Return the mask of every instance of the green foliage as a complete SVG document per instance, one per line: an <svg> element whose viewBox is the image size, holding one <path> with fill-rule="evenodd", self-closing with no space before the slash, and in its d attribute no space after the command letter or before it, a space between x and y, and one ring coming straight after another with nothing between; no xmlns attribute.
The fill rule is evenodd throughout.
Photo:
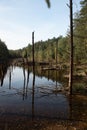
<svg viewBox="0 0 87 130"><path fill-rule="evenodd" d="M62 37L59 41L59 49L58 47L59 55L62 63L63 62L65 61L66 63L68 61L69 63L70 57L69 59L70 55L70 45L69 38L67 37Z"/></svg>
<svg viewBox="0 0 87 130"><path fill-rule="evenodd" d="M5 43L0 40L0 62L8 60L9 54L9 52L6 45L5 44Z"/></svg>
<svg viewBox="0 0 87 130"><path fill-rule="evenodd" d="M81 8L80 12L76 13L76 15L74 21L74 45L75 49L74 47L74 52L75 58L74 56L75 62L77 62L78 63L83 61L83 59L86 60L87 58L87 0L84 0L80 2L81 4Z"/></svg>
<svg viewBox="0 0 87 130"><path fill-rule="evenodd" d="M73 92L76 93L74 92L78 93L76 92L85 93L85 88L86 84L84 83L75 83L73 86Z"/></svg>
<svg viewBox="0 0 87 130"><path fill-rule="evenodd" d="M61 36L56 38L54 37L45 41L39 41L34 44L35 46L35 61L48 61L55 62L57 56L58 63L61 62L65 63L69 63L70 61L70 39L69 35L65 36L66 37ZM75 14L75 17L73 22L74 40L74 63L79 64L79 63L83 63L84 60L86 64L87 62L87 0L83 0L82 2L81 0L81 10ZM30 62L32 59L32 45L30 44L28 44L28 46L20 50L12 51L10 51L10 55L13 57L21 57L28 58ZM46 0L47 3L50 8L50 1L48 0Z"/></svg>
<svg viewBox="0 0 87 130"><path fill-rule="evenodd" d="M68 52L69 50L68 37L63 37L61 36L56 38L54 37L51 39L49 39L45 41L40 41L36 42L34 46L35 50L35 61L50 61L55 62L56 58L56 54L59 59L59 56L62 60L63 58L63 61L66 61L66 58L69 57L69 53ZM14 53L15 51L14 56L17 56L17 54L22 57L27 58L31 61L32 59L32 45L29 44L29 45L21 50L21 52L20 54L19 50L14 51ZM67 55L66 53L67 51Z"/></svg>
<svg viewBox="0 0 87 130"><path fill-rule="evenodd" d="M23 49L22 53L22 57L25 58L27 58L27 50L25 49Z"/></svg>
<svg viewBox="0 0 87 130"><path fill-rule="evenodd" d="M20 49L18 50L9 50L9 58L13 59L16 58L21 58L22 57L21 52L22 54L22 50Z"/></svg>

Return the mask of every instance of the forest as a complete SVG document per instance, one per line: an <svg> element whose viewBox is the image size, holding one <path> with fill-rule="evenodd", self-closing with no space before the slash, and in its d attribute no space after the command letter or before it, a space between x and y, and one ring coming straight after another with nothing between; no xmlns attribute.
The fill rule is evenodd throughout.
<svg viewBox="0 0 87 130"><path fill-rule="evenodd" d="M9 56L9 51L6 45L3 41L0 40L0 62L3 62L8 60Z"/></svg>
<svg viewBox="0 0 87 130"><path fill-rule="evenodd" d="M69 63L70 59L70 33L71 32L67 31L67 35L65 37L61 35L55 38L56 37L50 38L52 39L48 38L46 41L42 41L42 40L35 43L35 61L39 61L37 62L44 61L52 62L65 63ZM74 15L73 24L73 39L74 59L74 63L78 65L85 64L86 64L87 60L87 12L87 0L80 1L81 7L80 11L75 13ZM28 43L28 46L21 49L15 50L8 50L6 44L0 40L0 61L5 60L9 58L13 59L14 58L26 58L30 61L32 61L32 44L30 43Z"/></svg>
<svg viewBox="0 0 87 130"><path fill-rule="evenodd" d="M80 11L73 13L72 23L71 27L71 20L65 36L61 35L55 36L51 38L49 36L46 40L42 40L35 42L34 34L36 33L32 32L32 43L30 42L23 48L15 50L10 50L7 45L4 41L4 39L0 39L0 130L58 130L87 130L87 0L80 0ZM49 9L51 8L51 0L45 0L45 5L46 3ZM72 0L70 0L70 5L69 7L71 12ZM19 4L22 1L20 0ZM23 9L24 11L24 4ZM72 1L75 2L75 0ZM72 26L72 31L71 29Z"/></svg>

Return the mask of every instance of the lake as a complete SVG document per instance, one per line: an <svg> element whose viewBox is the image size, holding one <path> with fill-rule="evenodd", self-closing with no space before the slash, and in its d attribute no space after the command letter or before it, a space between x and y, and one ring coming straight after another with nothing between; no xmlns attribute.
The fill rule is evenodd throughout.
<svg viewBox="0 0 87 130"><path fill-rule="evenodd" d="M27 129L32 128L34 125L35 129L38 129L43 128L42 125L44 123L41 123L41 128L39 123L43 121L44 122L48 124L48 122L67 121L77 121L72 125L75 125L75 123L80 122L82 123L87 121L87 103L85 98L83 101L82 103L82 99L76 96L75 95L72 99L67 93L63 93L59 91L62 87L63 88L66 83L62 76L62 72L54 71L56 70L46 71L42 71L40 67L36 67L35 72L35 74L33 74L32 69L32 67L25 67L11 66L5 67L1 66L0 73L0 126L0 130L9 129ZM35 122L39 122L36 124L39 127L35 127L35 123ZM34 122L32 125L32 121Z"/></svg>

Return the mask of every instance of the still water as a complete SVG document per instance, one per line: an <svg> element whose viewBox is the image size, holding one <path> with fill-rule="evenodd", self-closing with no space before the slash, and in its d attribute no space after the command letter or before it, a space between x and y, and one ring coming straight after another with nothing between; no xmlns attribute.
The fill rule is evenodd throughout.
<svg viewBox="0 0 87 130"><path fill-rule="evenodd" d="M0 88L0 111L1 115L10 114L26 115L30 117L32 117L32 113L35 117L42 118L67 118L68 116L68 99L64 96L66 95L52 93L57 89L60 89L62 86L62 84L56 81L54 81L51 79L49 79L44 76L40 77L42 76L33 75L33 73L28 70L30 69L26 69L18 67L14 67L10 66L8 69L6 74L3 80L3 84ZM34 112L33 114L32 111L32 107L34 107Z"/></svg>
<svg viewBox="0 0 87 130"><path fill-rule="evenodd" d="M57 72L53 73L52 71L50 72L42 72L39 67L35 72L35 74L32 73L32 69L30 68L25 68L13 66L11 66L2 72L0 71L1 76L0 77L0 123L1 126L0 127L7 127L3 125L5 125L10 123L14 124L14 122L21 122L19 123L20 125L23 121L34 120L66 120L87 121L87 102L83 103L81 99L76 98L76 97L72 99L67 96L66 94L60 93L56 90L60 90L63 86L63 82L62 81L58 79L57 74L58 76ZM53 75L53 79L52 77ZM84 113L83 111L84 109Z"/></svg>

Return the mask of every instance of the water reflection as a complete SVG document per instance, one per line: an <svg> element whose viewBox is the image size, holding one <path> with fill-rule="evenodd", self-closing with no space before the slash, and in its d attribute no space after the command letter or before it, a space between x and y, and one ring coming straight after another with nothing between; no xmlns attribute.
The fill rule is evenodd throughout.
<svg viewBox="0 0 87 130"><path fill-rule="evenodd" d="M0 70L0 75L2 74L3 80L3 81L5 81L0 83L4 86L0 88L0 122L6 121L8 124L8 120L13 124L17 122L18 119L19 125L20 123L23 128L22 124L27 125L27 123L26 122L39 120L40 121L44 120L51 121L55 121L53 120L60 121L65 121L69 122L69 121L73 122L74 121L75 123L80 121L81 122L86 122L87 120L87 99L82 100L82 98L74 96L70 97L69 96L58 92L56 94L54 90L58 90L61 86L62 88L61 80L60 82L59 77L60 73L58 71L50 72L52 71L42 72L40 77L40 68L35 68L35 70L32 74L32 68L28 67L29 68L23 67L25 68L15 67L10 66L8 69L8 70L3 71L4 75L4 77ZM0 80L2 79L1 76L0 76ZM12 120L13 118L13 123L11 122ZM14 127L16 128L16 124ZM48 79L47 77L48 75ZM59 83L58 81L59 79Z"/></svg>
<svg viewBox="0 0 87 130"><path fill-rule="evenodd" d="M29 68L27 68L27 79L26 90L26 99L27 97L28 87L29 79L29 75L30 71L29 73Z"/></svg>
<svg viewBox="0 0 87 130"><path fill-rule="evenodd" d="M24 78L23 91L23 100L24 100L26 93L25 85L26 81L25 72L25 68L23 68L23 74Z"/></svg>
<svg viewBox="0 0 87 130"><path fill-rule="evenodd" d="M35 70L33 70L33 76L32 89L32 121L34 118L35 113L34 111L35 107L34 109L34 100L35 96L34 98L35 92Z"/></svg>
<svg viewBox="0 0 87 130"><path fill-rule="evenodd" d="M28 94L27 96L28 90L29 79L29 75L30 73L29 68L25 69L25 67L23 67L23 79L24 77L23 84L23 100L26 99L27 99L27 98Z"/></svg>
<svg viewBox="0 0 87 130"><path fill-rule="evenodd" d="M11 89L11 82L12 78L11 80L12 76L11 74L13 70L13 66L11 66L8 68L9 74L9 89Z"/></svg>
<svg viewBox="0 0 87 130"><path fill-rule="evenodd" d="M7 70L8 66L1 64L0 65L0 82L1 86L3 86L4 78L7 72Z"/></svg>

